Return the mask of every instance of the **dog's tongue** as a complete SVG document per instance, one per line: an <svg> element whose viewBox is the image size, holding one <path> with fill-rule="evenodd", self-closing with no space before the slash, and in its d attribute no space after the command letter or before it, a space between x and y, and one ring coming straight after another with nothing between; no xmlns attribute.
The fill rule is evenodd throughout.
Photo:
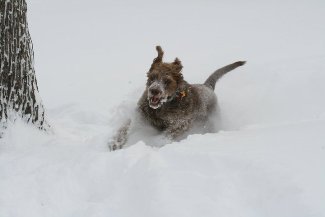
<svg viewBox="0 0 325 217"><path fill-rule="evenodd" d="M156 96L154 96L151 98L151 102L155 104L157 104L159 101L160 97Z"/></svg>

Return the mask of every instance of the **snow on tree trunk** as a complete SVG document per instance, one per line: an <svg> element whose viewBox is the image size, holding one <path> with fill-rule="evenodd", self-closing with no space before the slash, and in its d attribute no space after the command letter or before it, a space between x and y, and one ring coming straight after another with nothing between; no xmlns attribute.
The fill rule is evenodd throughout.
<svg viewBox="0 0 325 217"><path fill-rule="evenodd" d="M47 129L47 124L45 123L44 110L41 100L39 96L34 67L34 56L32 43L28 28L26 17L27 7L25 0L0 0L0 138L1 136L1 131L6 127L8 120L14 120L18 116L30 123L35 124L39 129Z"/></svg>

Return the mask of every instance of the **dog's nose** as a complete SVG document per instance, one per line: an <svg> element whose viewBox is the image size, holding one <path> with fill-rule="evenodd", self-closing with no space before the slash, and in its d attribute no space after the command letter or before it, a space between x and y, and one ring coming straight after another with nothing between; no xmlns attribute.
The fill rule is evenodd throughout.
<svg viewBox="0 0 325 217"><path fill-rule="evenodd" d="M158 89L150 89L150 93L153 95L157 95L161 93L162 92Z"/></svg>

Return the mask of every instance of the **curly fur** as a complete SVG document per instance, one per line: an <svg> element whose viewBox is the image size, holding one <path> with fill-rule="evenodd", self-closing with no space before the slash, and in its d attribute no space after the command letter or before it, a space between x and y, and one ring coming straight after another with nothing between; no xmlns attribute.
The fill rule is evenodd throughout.
<svg viewBox="0 0 325 217"><path fill-rule="evenodd" d="M208 122L210 117L217 109L217 98L214 90L216 81L228 72L246 63L242 61L233 63L215 71L206 81L204 84L190 84L184 80L183 76L181 71L183 67L181 62L177 57L173 62L169 63L163 62L163 51L160 46L155 47L159 55L154 59L147 75L147 81L146 88L138 103L138 111L143 119L149 124L158 130L162 132L169 138L173 140L178 140L184 137L186 132L190 130L194 125L199 126L204 128ZM113 147L122 148L127 139L127 130L130 125L125 126L120 129L117 137L118 145Z"/></svg>

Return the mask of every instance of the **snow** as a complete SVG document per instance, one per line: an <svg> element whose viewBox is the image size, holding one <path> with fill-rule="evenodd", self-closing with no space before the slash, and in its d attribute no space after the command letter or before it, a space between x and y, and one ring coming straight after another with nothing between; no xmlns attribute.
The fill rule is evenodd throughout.
<svg viewBox="0 0 325 217"><path fill-rule="evenodd" d="M214 2L204 1L160 1L114 2L98 0L90 2L83 0L59 1L29 0L28 5L29 27L34 46L36 72L41 96L47 111L47 118L52 130L47 134L19 121L10 125L0 141L0 216L22 217L67 216L89 217L112 216L116 217L221 216L235 216L320 217L325 216L325 100L324 6L322 1L223 1ZM222 119L222 130L216 134L192 135L185 140L158 147L150 146L163 138L145 128L139 130L137 142L124 150L108 152L107 142L126 119L134 114L135 105L144 88L147 70L156 54L155 47L159 43L165 51L165 59L170 62L177 56L182 61L184 78L191 83L203 82L215 69L238 60L247 60L247 64L225 75L216 85Z"/></svg>

